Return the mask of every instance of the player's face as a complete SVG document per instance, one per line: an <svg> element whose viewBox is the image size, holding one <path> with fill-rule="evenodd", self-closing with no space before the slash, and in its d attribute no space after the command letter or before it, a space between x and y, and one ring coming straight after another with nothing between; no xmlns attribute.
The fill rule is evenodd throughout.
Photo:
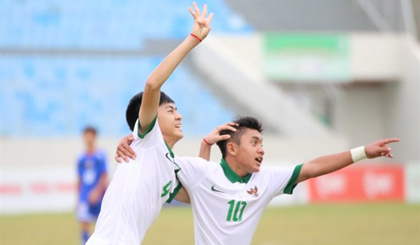
<svg viewBox="0 0 420 245"><path fill-rule="evenodd" d="M91 147L94 146L96 138L96 134L90 131L88 131L83 134L83 139L85 143L85 144L87 147Z"/></svg>
<svg viewBox="0 0 420 245"><path fill-rule="evenodd" d="M169 103L167 104L163 104L159 106L158 111L158 116L159 126L161 130L162 134L165 138L170 138L166 140L175 140L175 142L179 140L183 137L182 127L181 120L182 122L182 117L173 103Z"/></svg>
<svg viewBox="0 0 420 245"><path fill-rule="evenodd" d="M264 153L265 153L263 147L262 143L263 141L261 133L256 130L252 129L244 129L247 130L243 134L240 140L240 144L237 147L237 153L235 157L237 158L237 162L243 166L241 167L249 173L258 172L262 164Z"/></svg>

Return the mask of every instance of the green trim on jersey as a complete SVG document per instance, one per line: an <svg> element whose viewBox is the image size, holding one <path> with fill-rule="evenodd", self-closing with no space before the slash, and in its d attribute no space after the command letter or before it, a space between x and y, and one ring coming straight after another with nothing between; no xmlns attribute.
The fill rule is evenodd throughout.
<svg viewBox="0 0 420 245"><path fill-rule="evenodd" d="M170 193L169 199L165 202L170 203L171 203L178 193L182 187L182 184L179 182L172 193ZM177 166L178 168L179 169L175 169L175 176L181 170L180 166L177 164L176 163L174 157L175 159L175 156L173 152L167 143L165 141L165 144L173 160L173 164Z"/></svg>
<svg viewBox="0 0 420 245"><path fill-rule="evenodd" d="M171 203L178 193L182 187L182 185L179 181L179 183L176 187L172 193L170 193L169 199L165 202L170 203Z"/></svg>
<svg viewBox="0 0 420 245"><path fill-rule="evenodd" d="M286 194L293 194L293 191L297 184L296 182L300 174L301 169L303 165L304 164L301 164L296 166L290 179L288 183L283 192Z"/></svg>
<svg viewBox="0 0 420 245"><path fill-rule="evenodd" d="M138 119L138 131L137 133L139 138L143 139L153 128L156 123L157 118L157 114L156 116L151 123L147 129L145 133L141 133L141 130L140 119Z"/></svg>
<svg viewBox="0 0 420 245"><path fill-rule="evenodd" d="M174 159L175 156L168 144L165 142L165 144L172 158Z"/></svg>
<svg viewBox="0 0 420 245"><path fill-rule="evenodd" d="M222 159L221 162L221 166L225 175L228 179L230 181L233 183L237 182L242 183L248 183L249 180L251 176L251 174L249 174L242 178L235 173L230 167L225 160L226 159Z"/></svg>

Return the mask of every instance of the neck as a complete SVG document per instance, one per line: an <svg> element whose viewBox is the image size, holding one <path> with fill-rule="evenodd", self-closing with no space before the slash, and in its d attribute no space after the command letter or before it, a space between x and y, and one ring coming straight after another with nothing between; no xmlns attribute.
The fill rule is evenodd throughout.
<svg viewBox="0 0 420 245"><path fill-rule="evenodd" d="M164 138L165 143L168 145L171 150L172 150L175 145L176 144L178 140L172 139L166 139Z"/></svg>
<svg viewBox="0 0 420 245"><path fill-rule="evenodd" d="M226 156L225 160L226 162L229 166L238 176L242 178L248 175L250 173L245 169L244 169L236 159L230 156Z"/></svg>
<svg viewBox="0 0 420 245"><path fill-rule="evenodd" d="M86 148L87 153L91 153L95 152L96 148L95 145L91 145L90 147L89 144Z"/></svg>

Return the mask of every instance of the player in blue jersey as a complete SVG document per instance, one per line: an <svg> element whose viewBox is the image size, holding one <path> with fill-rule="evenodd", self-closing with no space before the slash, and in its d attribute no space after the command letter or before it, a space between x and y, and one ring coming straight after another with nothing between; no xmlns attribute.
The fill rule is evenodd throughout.
<svg viewBox="0 0 420 245"><path fill-rule="evenodd" d="M86 127L83 132L83 138L85 146L85 150L79 157L77 162L78 184L78 201L76 211L77 218L81 225L81 234L82 244L86 243L89 237L89 232L90 224L96 221L100 211L103 196L105 192L108 182L107 171L106 156L105 152L97 149L96 144L97 132L95 128L91 127Z"/></svg>

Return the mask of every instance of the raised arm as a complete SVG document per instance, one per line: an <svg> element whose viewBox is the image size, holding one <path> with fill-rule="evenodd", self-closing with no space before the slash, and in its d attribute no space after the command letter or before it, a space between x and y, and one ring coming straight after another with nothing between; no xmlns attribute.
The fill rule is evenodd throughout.
<svg viewBox="0 0 420 245"><path fill-rule="evenodd" d="M161 87L188 53L203 40L206 38L211 29L210 24L213 17L213 12L207 18L207 5L204 5L203 12L202 14L196 3L193 3L194 11L190 8L188 8L194 19L194 23L191 34L174 50L165 58L162 62L151 74L147 80L144 91L141 107L139 112L140 126L141 132L145 132L157 114L157 110L159 102L160 92Z"/></svg>
<svg viewBox="0 0 420 245"><path fill-rule="evenodd" d="M296 183L304 181L308 179L313 178L334 172L362 159L367 158L375 158L383 156L390 158L392 158L391 147L387 145L390 143L399 142L399 139L395 138L386 139L377 141L369 145L363 147L340 153L331 155L328 155L316 158L308 162L303 164L301 171Z"/></svg>
<svg viewBox="0 0 420 245"><path fill-rule="evenodd" d="M199 157L204 159L208 161L210 160L211 146L219 141L224 140L228 140L230 137L230 135L220 135L220 131L227 130L235 131L238 130L234 127L236 124L232 122L228 122L227 124L221 125L217 127L211 132L207 135L205 136L201 142Z"/></svg>

